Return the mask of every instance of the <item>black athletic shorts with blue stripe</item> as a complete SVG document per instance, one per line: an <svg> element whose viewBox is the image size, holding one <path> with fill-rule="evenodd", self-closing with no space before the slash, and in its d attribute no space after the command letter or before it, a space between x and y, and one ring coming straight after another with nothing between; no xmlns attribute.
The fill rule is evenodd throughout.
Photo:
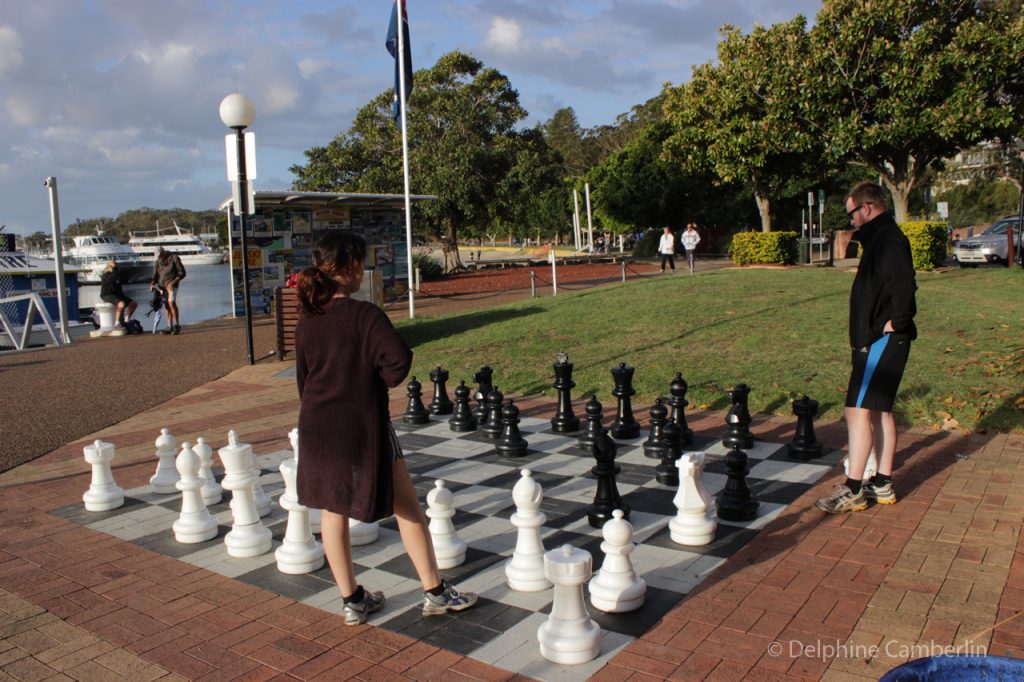
<svg viewBox="0 0 1024 682"><path fill-rule="evenodd" d="M910 338L904 334L890 333L883 336L872 344L852 351L852 371L846 397L846 406L886 412L891 412L909 355L910 347Z"/></svg>

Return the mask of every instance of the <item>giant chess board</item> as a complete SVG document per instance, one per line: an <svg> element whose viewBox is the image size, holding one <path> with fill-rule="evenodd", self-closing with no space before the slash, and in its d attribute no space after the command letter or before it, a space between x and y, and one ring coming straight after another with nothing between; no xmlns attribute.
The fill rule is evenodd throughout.
<svg viewBox="0 0 1024 682"><path fill-rule="evenodd" d="M660 461L646 458L641 447L646 436L618 441L618 489L630 511L636 548L631 556L636 570L648 584L645 603L637 612L609 615L587 606L604 633L599 658L577 666L558 666L541 658L535 633L550 611L553 590L530 593L512 591L506 584L504 565L515 547L517 532L509 520L515 509L511 493L521 468L529 468L543 488L546 521L540 531L547 551L567 543L592 553L595 572L602 563L601 531L588 526L586 511L595 494L594 459L577 446L578 434L554 434L547 419L523 418L520 428L530 447L524 457L511 459L497 455L493 443L478 432L452 433L445 418L436 418L428 424L413 426L396 421L395 427L422 502L438 478L455 494L455 527L469 547L464 565L441 572L463 590L481 594L476 608L459 614L423 618L420 612L422 590L402 545L394 519L383 520L377 542L352 549L359 581L369 589L385 591L388 604L370 618L370 623L505 669L543 680L587 679L627 644L651 628L689 592L842 459L844 452L834 451L808 463L788 458L785 445L757 442L749 451L749 487L760 503L756 519L742 523L719 520L714 541L702 547L679 546L670 539L668 523L675 514L674 490L655 482L654 468ZM220 525L217 538L191 546L176 542L171 527L181 511L180 494L156 495L147 487L125 490L125 506L108 512L87 512L80 503L54 512L59 516L154 551L331 612L341 613L343 603L327 566L309 575L288 575L278 572L273 552L252 558L231 558L222 542L232 523L227 490L223 502L209 507ZM711 494L717 494L725 484L725 446L697 435L689 449L707 452L703 481ZM285 490L278 465L294 454L289 450L256 454L262 472L260 483L274 500ZM287 513L276 504L263 522L273 533L275 550L283 538ZM210 434L207 439L215 449L224 444Z"/></svg>

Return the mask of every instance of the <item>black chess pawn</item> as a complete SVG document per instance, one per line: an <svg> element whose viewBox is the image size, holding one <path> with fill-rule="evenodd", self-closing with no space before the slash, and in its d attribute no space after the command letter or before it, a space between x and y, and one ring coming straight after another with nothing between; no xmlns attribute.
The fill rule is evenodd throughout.
<svg viewBox="0 0 1024 682"><path fill-rule="evenodd" d="M669 419L678 427L680 446L692 445L694 432L688 427L685 415L685 409L689 404L685 397L688 390L688 384L683 378L681 372L677 372L670 385L670 396L667 401L671 409Z"/></svg>
<svg viewBox="0 0 1024 682"><path fill-rule="evenodd" d="M453 404L447 395L446 384L449 378L449 372L439 366L430 372L430 377L433 383L434 388L433 397L428 406L428 411L434 415L445 415L453 413Z"/></svg>
<svg viewBox="0 0 1024 682"><path fill-rule="evenodd" d="M666 447L660 463L656 468L656 480L661 484L672 487L678 487L679 483L678 469L676 463L682 453L679 428L669 417L663 428L663 434Z"/></svg>
<svg viewBox="0 0 1024 682"><path fill-rule="evenodd" d="M473 381L479 385L474 394L476 405L472 413L481 427L487 422L488 411L486 401L488 395L492 389L492 384L493 370L489 366L485 366L473 375Z"/></svg>
<svg viewBox="0 0 1024 682"><path fill-rule="evenodd" d="M726 457L726 468L727 480L723 489L717 497L717 514L720 519L728 521L748 521L756 518L759 503L751 493L746 480L748 459L746 453L734 445Z"/></svg>
<svg viewBox="0 0 1024 682"><path fill-rule="evenodd" d="M630 511L629 507L622 499L617 490L616 476L621 468L615 464L617 445L607 432L603 432L592 447L592 453L597 463L590 472L597 477L597 487L593 502L588 508L587 516L589 525L595 528L601 528L605 522L612 518L613 511L618 509L623 512L624 518L628 519Z"/></svg>
<svg viewBox="0 0 1024 682"><path fill-rule="evenodd" d="M520 421L519 414L519 408L515 406L512 399L508 399L501 411L502 433L495 447L499 455L507 457L519 457L526 454L528 445L527 441L522 437L518 425Z"/></svg>
<svg viewBox="0 0 1024 682"><path fill-rule="evenodd" d="M573 365L569 360L567 353L559 353L554 367L555 379L553 386L558 392L556 415L551 420L552 430L557 433L569 433L578 431L580 426L580 419L574 415L571 400L571 390L576 385L572 379Z"/></svg>
<svg viewBox="0 0 1024 682"><path fill-rule="evenodd" d="M503 426L501 413L502 407L503 395L497 386L493 386L488 394L486 401L487 411L487 418L486 423L483 423L480 430L483 436L491 440L496 440L500 438L503 430Z"/></svg>
<svg viewBox="0 0 1024 682"><path fill-rule="evenodd" d="M820 457L822 453L822 446L816 439L814 431L813 421L818 411L819 403L804 395L802 399L793 401L793 413L797 418L797 423L795 436L792 442L788 447L789 456L802 461L806 461L812 458Z"/></svg>
<svg viewBox="0 0 1024 682"><path fill-rule="evenodd" d="M749 429L752 420L747 405L750 389L746 384L739 384L727 393L732 404L726 419L727 428L723 443L726 447L735 447L743 449L753 448L753 437Z"/></svg>
<svg viewBox="0 0 1024 682"><path fill-rule="evenodd" d="M650 419L650 426L649 437L643 444L643 451L645 456L652 459L660 459L665 455L668 447L664 437L664 427L667 421L668 411L664 405L662 399L659 397L649 411Z"/></svg>
<svg viewBox="0 0 1024 682"><path fill-rule="evenodd" d="M470 404L470 395L471 391L464 381L460 381L454 390L455 399L454 404L453 414L449 421L449 426L452 431L459 432L475 431L477 427L477 421L473 414Z"/></svg>
<svg viewBox="0 0 1024 682"><path fill-rule="evenodd" d="M584 411L586 415L587 423L585 431L580 436L577 442L579 448L590 453L595 442L605 431L602 426L602 405L596 398L596 394L592 394L584 407Z"/></svg>
<svg viewBox="0 0 1024 682"><path fill-rule="evenodd" d="M422 402L422 386L415 376L413 376L407 386L408 402L407 408L402 416L403 422L410 424L424 424L430 421L429 415Z"/></svg>
<svg viewBox="0 0 1024 682"><path fill-rule="evenodd" d="M640 435L640 426L633 416L631 404L631 398L635 393L632 383L635 368L624 363L611 370L615 384L611 394L617 398L617 414L612 424L610 431L612 437L618 439L626 439L635 438Z"/></svg>

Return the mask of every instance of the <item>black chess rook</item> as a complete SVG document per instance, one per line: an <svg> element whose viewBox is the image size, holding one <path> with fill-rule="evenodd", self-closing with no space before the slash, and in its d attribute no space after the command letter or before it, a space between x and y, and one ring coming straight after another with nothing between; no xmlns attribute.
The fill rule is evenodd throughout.
<svg viewBox="0 0 1024 682"><path fill-rule="evenodd" d="M746 384L738 384L728 394L731 402L731 406L726 418L727 430L722 443L727 447L735 447L743 449L753 448L753 437L749 429L752 420L748 408L748 400L750 389Z"/></svg>
<svg viewBox="0 0 1024 682"><path fill-rule="evenodd" d="M403 421L408 424L424 424L430 421L429 414L422 402L422 386L415 376L413 376L407 386L408 401L407 408L402 416Z"/></svg>
<svg viewBox="0 0 1024 682"><path fill-rule="evenodd" d="M488 410L486 401L489 394L492 389L493 369L488 366L484 366L474 374L472 379L478 386L474 394L474 399L476 403L473 414L477 421L478 425L482 426L487 423Z"/></svg>
<svg viewBox="0 0 1024 682"><path fill-rule="evenodd" d="M439 366L430 372L430 377L433 384L433 396L431 401L427 407L430 414L435 415L447 415L453 413L453 404L447 394L446 384L449 378L449 372Z"/></svg>
<svg viewBox="0 0 1024 682"><path fill-rule="evenodd" d="M477 421L473 414L470 402L470 389L465 383L465 381L460 381L454 390L455 398L453 412L452 416L449 421L449 426L452 431L459 432L464 432L475 431L477 427Z"/></svg>
<svg viewBox="0 0 1024 682"><path fill-rule="evenodd" d="M616 475L620 472L620 468L615 462L617 451L617 445L605 431L596 441L592 448L592 454L597 462L590 472L597 477L597 486L593 502L588 508L587 513L589 526L596 528L601 528L605 522L613 518L613 512L617 509L622 510L624 518L629 519L630 508L622 499L617 489Z"/></svg>
<svg viewBox="0 0 1024 682"><path fill-rule="evenodd" d="M640 433L640 426L633 416L631 402L631 398L635 393L632 383L635 368L622 362L611 370L615 385L611 394L617 398L617 415L611 426L610 432L612 437L618 439L629 439L638 437Z"/></svg>
<svg viewBox="0 0 1024 682"><path fill-rule="evenodd" d="M576 385L572 379L573 365L569 360L567 353L559 353L554 367L555 379L553 386L557 392L557 407L555 416L551 420L552 430L557 433L572 433L578 431L580 426L580 419L574 415L571 399L571 390Z"/></svg>
<svg viewBox="0 0 1024 682"><path fill-rule="evenodd" d="M526 454L528 446L527 442L522 436L518 426L520 422L519 409L514 403L512 399L508 399L501 411L502 431L501 436L495 446L499 455L506 457L520 457Z"/></svg>
<svg viewBox="0 0 1024 682"><path fill-rule="evenodd" d="M670 385L668 403L671 409L669 419L679 429L679 446L692 445L694 432L688 427L685 414L685 408L690 404L686 399L688 385L681 373L677 372Z"/></svg>
<svg viewBox="0 0 1024 682"><path fill-rule="evenodd" d="M503 425L501 413L502 407L503 395L497 386L493 386L488 394L486 403L487 407L487 420L481 427L480 431L483 436L491 440L497 440L501 437L503 430Z"/></svg>
<svg viewBox="0 0 1024 682"><path fill-rule="evenodd" d="M798 460L805 461L820 457L822 453L822 446L816 439L814 430L813 421L818 411L819 403L804 395L801 400L794 400L793 405L793 413L797 418L796 432L793 440L788 447L789 456Z"/></svg>
<svg viewBox="0 0 1024 682"><path fill-rule="evenodd" d="M759 504L751 492L746 481L748 460L746 453L734 445L726 457L726 470L727 480L723 489L717 497L717 514L720 519L728 521L748 521L756 518Z"/></svg>
<svg viewBox="0 0 1024 682"><path fill-rule="evenodd" d="M596 398L596 394L592 394L586 403L584 407L587 423L585 430L580 436L577 441L578 447L588 453L592 452L593 445L600 436L605 432L602 426L602 413L603 409L602 405Z"/></svg>

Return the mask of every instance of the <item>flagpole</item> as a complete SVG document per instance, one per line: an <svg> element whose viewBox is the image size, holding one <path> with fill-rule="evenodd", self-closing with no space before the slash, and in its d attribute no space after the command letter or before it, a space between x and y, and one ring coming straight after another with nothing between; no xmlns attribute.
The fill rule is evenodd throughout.
<svg viewBox="0 0 1024 682"><path fill-rule="evenodd" d="M397 60L399 76L399 90L403 163L405 217L406 225L407 265L407 277L409 301L409 319L415 319L415 311L413 277L412 231L411 213L410 182L406 117L405 54L404 36L405 32L405 14L403 10L403 0L396 0L398 20L398 51Z"/></svg>

